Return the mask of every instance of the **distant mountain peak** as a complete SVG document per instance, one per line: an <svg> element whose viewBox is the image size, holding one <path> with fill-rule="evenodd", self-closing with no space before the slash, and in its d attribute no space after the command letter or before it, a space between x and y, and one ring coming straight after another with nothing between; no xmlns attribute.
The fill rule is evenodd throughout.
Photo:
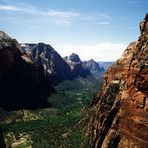
<svg viewBox="0 0 148 148"><path fill-rule="evenodd" d="M81 60L79 56L77 54L73 53L68 57L68 61L69 60L73 62L80 62Z"/></svg>
<svg viewBox="0 0 148 148"><path fill-rule="evenodd" d="M83 68L89 70L90 70L90 72L98 77L102 77L103 72L104 74L104 69L101 67L100 67L99 63L98 63L92 59L91 59L87 61L84 61L83 64Z"/></svg>
<svg viewBox="0 0 148 148"><path fill-rule="evenodd" d="M90 59L89 61L95 62L94 59Z"/></svg>
<svg viewBox="0 0 148 148"><path fill-rule="evenodd" d="M77 54L73 53L69 56L66 56L63 58L65 61L69 66L71 70L71 73L73 77L82 76L80 77L85 77L90 74L90 71L85 69L83 69L82 62L80 58Z"/></svg>

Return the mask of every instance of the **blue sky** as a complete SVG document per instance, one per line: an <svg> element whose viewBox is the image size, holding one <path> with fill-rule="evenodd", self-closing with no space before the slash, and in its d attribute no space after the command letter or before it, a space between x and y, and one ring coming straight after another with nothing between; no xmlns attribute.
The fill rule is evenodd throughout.
<svg viewBox="0 0 148 148"><path fill-rule="evenodd" d="M50 44L63 56L68 55L73 52L78 53L83 60L87 60L92 58L98 61L110 61L115 60L120 57L122 53L128 44L132 41L138 40L139 32L139 22L143 19L146 12L148 12L148 0L0 0L0 29L6 32L10 36L17 39L20 42L28 42L35 43L42 42Z"/></svg>

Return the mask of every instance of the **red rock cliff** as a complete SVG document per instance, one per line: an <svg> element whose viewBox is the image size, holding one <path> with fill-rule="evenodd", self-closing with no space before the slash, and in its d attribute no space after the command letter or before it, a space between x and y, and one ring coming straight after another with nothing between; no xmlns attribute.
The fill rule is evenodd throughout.
<svg viewBox="0 0 148 148"><path fill-rule="evenodd" d="M97 97L93 101L91 105L92 114L88 129L87 130L87 139L90 147L97 148L114 148L118 147L123 148L148 148L148 14L145 18L140 24L140 28L141 34L137 42L130 43L129 45L123 54L123 56L110 68L108 70L104 77L104 83L102 88Z"/></svg>

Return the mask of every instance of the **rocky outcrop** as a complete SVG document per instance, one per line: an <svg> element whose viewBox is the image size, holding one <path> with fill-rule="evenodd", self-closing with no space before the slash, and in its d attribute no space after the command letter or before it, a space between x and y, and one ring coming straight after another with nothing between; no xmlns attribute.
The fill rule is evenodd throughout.
<svg viewBox="0 0 148 148"><path fill-rule="evenodd" d="M148 21L147 23L148 18L148 14L147 13L144 19L140 24L140 27L141 35L143 35L146 34L144 35L148 34Z"/></svg>
<svg viewBox="0 0 148 148"><path fill-rule="evenodd" d="M51 89L51 84L45 76L43 66L38 65L34 63L34 62L28 54L24 51L16 40L9 37L3 32L0 32L0 107L1 107L8 110L13 110L25 108L32 109L40 107L44 107L49 105L46 99L47 95L48 96Z"/></svg>
<svg viewBox="0 0 148 148"><path fill-rule="evenodd" d="M128 148L147 148L148 146L148 85L148 31L147 33L148 27L148 14L145 18L140 25L141 35L137 41L130 44L125 51L122 57L118 60L117 60L115 64L109 68L104 77L104 81L103 86L97 97L95 97L91 104L91 108L92 113L91 118L87 132L87 138L89 146L93 148L114 148L118 147L123 148L127 147Z"/></svg>
<svg viewBox="0 0 148 148"><path fill-rule="evenodd" d="M82 66L83 66L84 69L88 70L94 75L98 77L102 77L104 72L105 72L105 71L103 67L100 67L100 65L92 59L88 61L84 61Z"/></svg>
<svg viewBox="0 0 148 148"><path fill-rule="evenodd" d="M85 77L90 74L90 71L88 69L84 69L82 66L82 62L78 55L74 53L70 54L72 55L63 58L70 67L71 71L71 75L75 78L75 77L80 76Z"/></svg>

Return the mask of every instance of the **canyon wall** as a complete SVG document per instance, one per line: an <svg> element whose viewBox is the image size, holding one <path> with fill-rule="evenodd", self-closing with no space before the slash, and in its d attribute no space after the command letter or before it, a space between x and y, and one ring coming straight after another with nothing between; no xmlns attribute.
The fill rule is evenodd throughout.
<svg viewBox="0 0 148 148"><path fill-rule="evenodd" d="M140 24L140 29L141 35L137 41L130 44L124 52L122 56L114 65L110 67L104 76L104 81L103 86L101 90L91 103L90 107L91 117L86 134L86 140L89 146L93 148L114 148L118 147L123 148L148 148L148 15L146 15L144 20Z"/></svg>

